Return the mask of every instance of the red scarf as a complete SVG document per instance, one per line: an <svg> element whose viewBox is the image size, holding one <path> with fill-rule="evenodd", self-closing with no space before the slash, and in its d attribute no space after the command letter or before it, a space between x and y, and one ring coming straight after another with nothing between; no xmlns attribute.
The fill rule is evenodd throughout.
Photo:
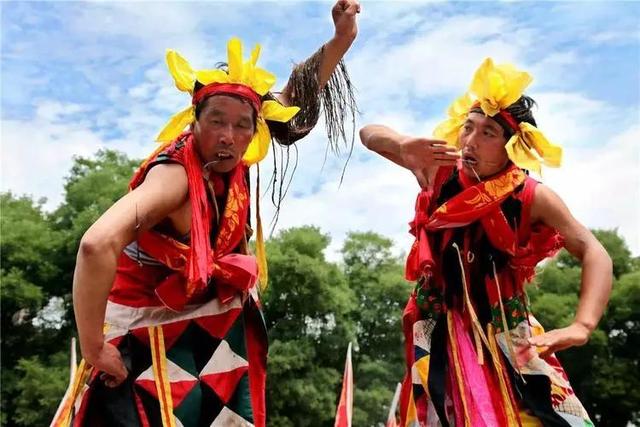
<svg viewBox="0 0 640 427"><path fill-rule="evenodd" d="M423 275L429 274L434 265L434 261L428 238L428 231L439 229L463 227L480 219L491 243L498 249L508 253L514 256L517 248L517 241L515 233L510 227L500 207L501 203L512 194L514 190L526 180L527 176L522 170L512 164L502 172L486 181L475 183L460 170L459 177L464 190L440 206L429 216L428 211L433 201L435 194L433 189L423 189L417 196L415 218L410 224L410 231L416 238L408 256L405 272L406 280L415 281ZM435 188L439 191L443 182L452 172L452 168L440 168L436 177Z"/></svg>

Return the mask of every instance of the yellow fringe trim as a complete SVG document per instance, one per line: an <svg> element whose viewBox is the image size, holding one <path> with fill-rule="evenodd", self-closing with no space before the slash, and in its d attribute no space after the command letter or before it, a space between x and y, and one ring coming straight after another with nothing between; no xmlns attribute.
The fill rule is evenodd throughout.
<svg viewBox="0 0 640 427"><path fill-rule="evenodd" d="M489 349L489 344L470 299L469 295L464 266L459 246L455 242L451 245L456 249L461 270L463 289L463 293L465 305L470 315L472 323L472 327L478 362L480 365L484 364L484 356L482 347L480 341L484 342L485 346Z"/></svg>
<svg viewBox="0 0 640 427"><path fill-rule="evenodd" d="M258 263L260 288L261 291L265 291L268 284L268 268L266 254L266 250L264 240L262 223L260 211L260 174L259 165L256 165L257 170L256 189L256 245L256 258Z"/></svg>
<svg viewBox="0 0 640 427"><path fill-rule="evenodd" d="M514 410L508 390L506 381L504 377L504 368L501 362L495 338L495 330L492 324L488 324L487 331L490 345L490 349L498 378L501 395L504 407L507 414L508 426L511 427L519 427L520 424Z"/></svg>
<svg viewBox="0 0 640 427"><path fill-rule="evenodd" d="M493 272L497 290L499 303L501 314L501 318L503 330L507 344L509 352L516 370L523 381L526 383L521 373L519 365L517 361L515 350L513 346L512 338L507 324L506 315L501 295L500 286L496 268L495 264L496 263L492 261Z"/></svg>

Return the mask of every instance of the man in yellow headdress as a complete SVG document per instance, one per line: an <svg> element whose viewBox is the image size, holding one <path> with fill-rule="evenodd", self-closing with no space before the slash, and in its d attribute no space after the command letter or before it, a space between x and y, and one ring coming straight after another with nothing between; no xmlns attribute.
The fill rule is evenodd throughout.
<svg viewBox="0 0 640 427"><path fill-rule="evenodd" d="M222 69L194 70L176 51L167 51L167 64L178 89L190 94L190 106L173 116L157 138L161 145L141 166L132 179L129 192L97 220L82 237L74 277L73 300L83 358L52 425L121 426L264 426L267 340L257 288L266 286L266 260L256 191L256 257L249 253L249 167L264 159L273 139L285 147L311 132L324 108L330 139L344 134L344 122L350 107L355 109L349 81L341 59L357 35L358 0L338 0L332 11L336 35L317 52L295 68L283 92L277 96L270 92L276 76L257 66L260 51L257 45L247 61L243 58L241 41L233 38L228 44L228 63Z"/></svg>
<svg viewBox="0 0 640 427"><path fill-rule="evenodd" d="M409 227L416 239L407 258L406 278L417 283L403 314L407 368L401 396L402 426L593 426L570 384L554 353L572 346L585 345L601 317L609 297L612 279L612 263L605 250L588 229L576 221L558 195L529 176L528 171L540 172L541 164L554 167L560 165L562 149L547 140L538 128L532 113L533 100L522 93L531 81L530 75L507 64L497 65L487 58L475 73L469 91L448 109L449 118L436 128L433 139L402 135L385 126L368 124L359 132L364 145L415 174L422 189L417 198L415 216ZM538 262L556 253L563 246L582 262L583 269L580 299L573 324L546 333L529 311L524 285L532 279Z"/></svg>

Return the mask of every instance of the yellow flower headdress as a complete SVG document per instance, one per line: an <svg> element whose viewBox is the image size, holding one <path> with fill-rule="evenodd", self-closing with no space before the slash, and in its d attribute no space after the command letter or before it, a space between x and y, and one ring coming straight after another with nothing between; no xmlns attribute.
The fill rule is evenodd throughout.
<svg viewBox="0 0 640 427"><path fill-rule="evenodd" d="M452 146L459 147L459 132L472 108L479 106L487 116L492 117L499 115L512 127L514 133L505 146L510 160L519 167L540 173L541 164L552 167L560 167L562 156L562 148L549 142L540 130L527 122L517 123L506 109L520 98L526 88L531 83L532 78L528 73L518 70L510 64L495 65L491 58L486 58L475 73L469 91L455 101L448 109L448 118L437 126L433 133L435 137L445 141Z"/></svg>
<svg viewBox="0 0 640 427"><path fill-rule="evenodd" d="M268 92L275 83L275 75L263 69L256 66L260 51L260 46L256 44L248 61L243 62L241 41L237 38L232 38L227 44L228 56L228 73L221 69L193 70L187 61L174 50L168 50L166 57L167 65L178 89L192 95L192 104L182 111L174 115L164 127L157 137L157 141L167 145L177 138L186 127L195 121L195 104L206 94L232 92L247 98L258 112L256 132L243 158L243 162L249 166L259 162L266 156L271 140L270 132L266 120L282 122L287 122L297 114L299 107L285 107L276 101L269 100L261 102L260 98ZM204 85L194 94L194 88L196 81Z"/></svg>

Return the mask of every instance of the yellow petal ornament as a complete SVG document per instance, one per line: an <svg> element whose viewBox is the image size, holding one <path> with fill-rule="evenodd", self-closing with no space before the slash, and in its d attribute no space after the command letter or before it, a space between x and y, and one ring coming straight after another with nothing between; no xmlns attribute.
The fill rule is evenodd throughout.
<svg viewBox="0 0 640 427"><path fill-rule="evenodd" d="M562 148L549 142L543 134L534 126L525 122L519 123L520 131L512 136L505 146L509 157L516 165L522 168L534 171L539 175L541 174L541 164L550 167L560 167L562 159Z"/></svg>
<svg viewBox="0 0 640 427"><path fill-rule="evenodd" d="M178 53L172 50L168 50L166 56L167 65L177 88L181 91L191 93L193 92L196 77L195 73L187 61Z"/></svg>
<svg viewBox="0 0 640 427"><path fill-rule="evenodd" d="M447 111L448 118L439 124L433 132L434 136L452 146L459 148L459 133L473 105L478 105L487 116L493 117L520 99L526 89L533 79L527 72L517 70L512 64L504 64L496 65L491 58L486 58L475 72L468 92L454 102ZM541 173L541 164L551 167L560 167L562 159L562 148L548 141L541 131L529 123L522 122L514 135L510 138L505 147L507 151L509 159L520 168L531 170L539 174Z"/></svg>
<svg viewBox="0 0 640 427"><path fill-rule="evenodd" d="M460 129L464 123L473 104L473 100L469 94L470 93L465 93L452 104L447 111L449 118L437 126L433 133L435 137L441 140L446 141L447 145L455 147L459 149L459 137L458 139Z"/></svg>
<svg viewBox="0 0 640 427"><path fill-rule="evenodd" d="M474 94L480 102L480 106L487 116L494 117L499 111L505 109L517 101L522 95L525 89L531 82L532 78L528 73L516 70L511 64L503 64L496 66L493 62L491 58L486 58L475 73L470 88L470 92Z"/></svg>

